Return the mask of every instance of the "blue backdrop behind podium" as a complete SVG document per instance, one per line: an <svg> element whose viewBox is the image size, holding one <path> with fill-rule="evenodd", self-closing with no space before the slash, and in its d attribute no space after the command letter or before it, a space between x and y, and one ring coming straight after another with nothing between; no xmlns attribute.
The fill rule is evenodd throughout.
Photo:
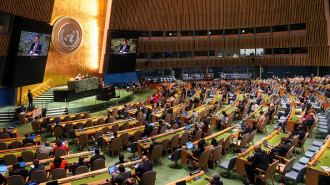
<svg viewBox="0 0 330 185"><path fill-rule="evenodd" d="M134 81L138 81L138 76L136 71L132 72L118 73L109 74L105 74L104 76L104 80L105 84L109 85L113 85L115 83L126 83Z"/></svg>

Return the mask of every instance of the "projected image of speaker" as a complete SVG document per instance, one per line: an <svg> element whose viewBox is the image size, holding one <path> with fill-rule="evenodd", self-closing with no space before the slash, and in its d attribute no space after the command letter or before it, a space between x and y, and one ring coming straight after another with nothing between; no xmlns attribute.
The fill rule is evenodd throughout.
<svg viewBox="0 0 330 185"><path fill-rule="evenodd" d="M11 40L8 55L7 61L11 62L6 62L4 80L3 85L11 87L20 87L44 82L43 81L44 75L48 54L52 31L52 26L46 23L41 22L20 17L15 17L13 23L13 30L11 33Z"/></svg>
<svg viewBox="0 0 330 185"><path fill-rule="evenodd" d="M111 44L107 53L110 56L106 59L105 63L106 69L105 68L106 73L116 73L131 72L135 70L135 67L137 54L138 32L124 31L112 31L110 34L111 39L110 42Z"/></svg>

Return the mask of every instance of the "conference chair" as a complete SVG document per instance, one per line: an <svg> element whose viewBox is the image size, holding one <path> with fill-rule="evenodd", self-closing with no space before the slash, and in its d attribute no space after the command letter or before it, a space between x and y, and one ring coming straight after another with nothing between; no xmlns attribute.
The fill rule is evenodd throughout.
<svg viewBox="0 0 330 185"><path fill-rule="evenodd" d="M31 125L32 127L33 132L36 133L41 132L42 128L40 125L40 122L38 121L32 121Z"/></svg>
<svg viewBox="0 0 330 185"><path fill-rule="evenodd" d="M74 118L74 120L78 120L82 119L82 118L81 114L76 114Z"/></svg>
<svg viewBox="0 0 330 185"><path fill-rule="evenodd" d="M176 150L179 142L179 138L180 136L181 135L177 134L175 135L171 138L170 143L171 152L173 155L173 151L174 147Z"/></svg>
<svg viewBox="0 0 330 185"><path fill-rule="evenodd" d="M282 164L280 163L277 165L276 172L282 176L283 176L285 185L286 183L286 181L285 174L293 169L293 166L295 162L296 157L293 158L289 160L286 160L286 164Z"/></svg>
<svg viewBox="0 0 330 185"><path fill-rule="evenodd" d="M71 121L71 117L69 116L65 116L64 118L64 122Z"/></svg>
<svg viewBox="0 0 330 185"><path fill-rule="evenodd" d="M90 119L88 119L85 124L85 127L92 127L93 125L93 121Z"/></svg>
<svg viewBox="0 0 330 185"><path fill-rule="evenodd" d="M112 124L111 131L114 132L118 132L120 129L119 125L117 123L113 125Z"/></svg>
<svg viewBox="0 0 330 185"><path fill-rule="evenodd" d="M169 158L170 160L175 162L174 168L177 168L177 161L181 159L181 150L183 149L179 149L175 150L174 154L168 156L168 160Z"/></svg>
<svg viewBox="0 0 330 185"><path fill-rule="evenodd" d="M211 152L210 156L210 160L208 161L212 162L213 166L214 170L215 169L215 165L218 160L221 165L222 150L222 145L218 145L218 146L214 148Z"/></svg>
<svg viewBox="0 0 330 185"><path fill-rule="evenodd" d="M60 127L55 127L54 132L54 136L56 137L56 141L58 138L63 138L63 129Z"/></svg>
<svg viewBox="0 0 330 185"><path fill-rule="evenodd" d="M160 134L165 133L167 129L167 126L165 125L163 126L162 126L160 130Z"/></svg>
<svg viewBox="0 0 330 185"><path fill-rule="evenodd" d="M37 159L41 160L45 159L49 159L49 154L45 153L38 153L36 156Z"/></svg>
<svg viewBox="0 0 330 185"><path fill-rule="evenodd" d="M88 167L84 165L85 166L81 166L75 169L74 171L74 175L79 175L80 174L89 172L89 171Z"/></svg>
<svg viewBox="0 0 330 185"><path fill-rule="evenodd" d="M7 150L8 149L8 145L6 143L2 142L0 142L0 150Z"/></svg>
<svg viewBox="0 0 330 185"><path fill-rule="evenodd" d="M106 133L110 131L110 128L109 127L105 127L103 128L102 129L103 133Z"/></svg>
<svg viewBox="0 0 330 185"><path fill-rule="evenodd" d="M174 130L177 129L179 125L176 123L175 123L170 127Z"/></svg>
<svg viewBox="0 0 330 185"><path fill-rule="evenodd" d="M102 158L100 158L94 161L93 162L91 169L93 171L105 168L105 160Z"/></svg>
<svg viewBox="0 0 330 185"><path fill-rule="evenodd" d="M134 142L132 143L130 148L127 148L127 151L134 154L132 155L135 156L135 154L138 150L138 143L136 142Z"/></svg>
<svg viewBox="0 0 330 185"><path fill-rule="evenodd" d="M105 123L105 122L103 118L99 118L96 123L96 125L101 125ZM109 121L110 124L112 122L110 121ZM110 119L111 120L111 116Z"/></svg>
<svg viewBox="0 0 330 185"><path fill-rule="evenodd" d="M121 146L122 148L125 147L129 147L129 135L127 132L120 135L121 142Z"/></svg>
<svg viewBox="0 0 330 185"><path fill-rule="evenodd" d="M224 142L224 138L222 138L218 141L218 145L219 145L223 146Z"/></svg>
<svg viewBox="0 0 330 185"><path fill-rule="evenodd" d="M297 183L302 181L306 170L306 165L302 166L302 168L297 169L294 167L298 164L294 164L293 169L285 174L285 176L284 176L286 180L290 180L293 181L293 184L296 185Z"/></svg>
<svg viewBox="0 0 330 185"><path fill-rule="evenodd" d="M39 171L35 171L29 176L31 176L31 180L32 182L36 182L40 183L47 182L48 180L48 176L49 174L44 170L37 170Z"/></svg>
<svg viewBox="0 0 330 185"><path fill-rule="evenodd" d="M61 118L59 117L55 117L53 121L54 123L58 123L61 122Z"/></svg>
<svg viewBox="0 0 330 185"><path fill-rule="evenodd" d="M299 141L299 136L298 135L296 136L292 139L290 144L290 148L293 147L294 147L294 151L296 156L296 148Z"/></svg>
<svg viewBox="0 0 330 185"><path fill-rule="evenodd" d="M308 136L308 133L306 133L305 136L302 141L298 141L297 147L301 149L301 152L304 152L304 145L306 140Z"/></svg>
<svg viewBox="0 0 330 185"><path fill-rule="evenodd" d="M202 130L201 129L197 131L193 139L193 142L200 140L202 135Z"/></svg>
<svg viewBox="0 0 330 185"><path fill-rule="evenodd" d="M13 164L18 162L18 161L15 155L11 154L8 154L3 157L3 158L5 162L6 165L13 165Z"/></svg>
<svg viewBox="0 0 330 185"><path fill-rule="evenodd" d="M266 171L264 171L258 168L256 168L259 173L255 177L255 182L257 178L258 178L265 182L266 185L268 185L267 180L268 179L272 179L273 185L274 183L274 177L276 169L277 166L279 162L277 161L274 162L268 167Z"/></svg>
<svg viewBox="0 0 330 185"><path fill-rule="evenodd" d="M144 173L141 178L141 180L138 176L137 179L140 183L142 185L155 185L156 177L156 171L149 171L145 173Z"/></svg>
<svg viewBox="0 0 330 185"><path fill-rule="evenodd" d="M181 147L187 143L189 135L189 132L186 132L186 131L181 135L179 143L181 146Z"/></svg>
<svg viewBox="0 0 330 185"><path fill-rule="evenodd" d="M67 123L66 125L65 123L64 130L64 134L67 138L68 137L69 131L73 130L73 124L71 123Z"/></svg>
<svg viewBox="0 0 330 185"><path fill-rule="evenodd" d="M251 142L253 147L254 143L254 141L253 141L255 137L257 130L255 130L252 132L251 133L247 142L247 143L249 146L250 148L251 145L250 144Z"/></svg>
<svg viewBox="0 0 330 185"><path fill-rule="evenodd" d="M57 168L51 171L52 180L55 180L67 177L67 173L65 169L59 168Z"/></svg>
<svg viewBox="0 0 330 185"><path fill-rule="evenodd" d="M236 140L235 144L234 142L234 147L239 149L240 151L242 148L246 148L246 145L250 135L251 134L247 133L246 134L242 136L241 140Z"/></svg>
<svg viewBox="0 0 330 185"><path fill-rule="evenodd" d="M23 122L25 125L28 121L28 118L24 117L26 116L22 114L19 114L17 115L19 120L20 126Z"/></svg>
<svg viewBox="0 0 330 185"><path fill-rule="evenodd" d="M7 133L1 133L0 135L0 139L9 139L10 137L11 136Z"/></svg>
<svg viewBox="0 0 330 185"><path fill-rule="evenodd" d="M167 113L165 117L165 121L166 123L170 123L171 122L171 118L172 114L168 113Z"/></svg>
<svg viewBox="0 0 330 185"><path fill-rule="evenodd" d="M67 155L67 150L63 148L60 148L56 150L55 153L55 157L58 157Z"/></svg>
<svg viewBox="0 0 330 185"><path fill-rule="evenodd" d="M79 146L80 150L82 150L82 146L85 145L86 145L87 150L88 148L88 134L86 133L82 133L84 134L80 134L78 138L76 138L76 141Z"/></svg>
<svg viewBox="0 0 330 185"><path fill-rule="evenodd" d="M92 136L91 136L94 143L98 141L97 140L98 138L103 136L104 132L99 130L94 134L96 135Z"/></svg>
<svg viewBox="0 0 330 185"><path fill-rule="evenodd" d="M22 147L28 147L35 146L35 144L31 143L27 143Z"/></svg>
<svg viewBox="0 0 330 185"><path fill-rule="evenodd" d="M198 159L194 157L192 157L194 161L193 160L193 164L199 168L201 171L203 166L204 167L206 166L208 172L208 160L211 152L210 148L209 150L204 151L201 155L199 159Z"/></svg>
<svg viewBox="0 0 330 185"><path fill-rule="evenodd" d="M157 158L158 159L160 160L160 164L162 163L161 154L162 156L163 147L162 145L158 145L154 147L153 147L150 158L151 161L152 159L152 163L154 167L154 162Z"/></svg>
<svg viewBox="0 0 330 185"><path fill-rule="evenodd" d="M9 176L6 180L6 181L8 185L25 185L25 182L23 176L19 175L11 175L13 176Z"/></svg>
<svg viewBox="0 0 330 185"><path fill-rule="evenodd" d="M85 126L84 123L80 122L78 122L75 126L76 129L80 129L84 127Z"/></svg>
<svg viewBox="0 0 330 185"><path fill-rule="evenodd" d="M109 147L110 147L109 150L112 154L112 157L114 157L114 152L119 151L117 152L121 153L121 139L119 138L115 138L113 139L112 139L111 143Z"/></svg>
<svg viewBox="0 0 330 185"><path fill-rule="evenodd" d="M223 149L225 153L225 157L226 155L226 151L228 148L229 153L230 151L230 144L231 140L233 137L233 135L229 135L225 140L223 145Z"/></svg>
<svg viewBox="0 0 330 185"><path fill-rule="evenodd" d="M136 141L140 140L141 137L143 133L141 133L143 132L139 130L139 131L134 132L133 137L133 141L131 142L138 142Z"/></svg>
<svg viewBox="0 0 330 185"><path fill-rule="evenodd" d="M123 125L121 125L119 130L125 130L129 129L129 122L124 123Z"/></svg>
<svg viewBox="0 0 330 185"><path fill-rule="evenodd" d="M165 151L168 156L168 150L167 152L168 148L168 147L170 140L168 139L164 139L166 140L162 140L161 143L163 147L162 150L163 153Z"/></svg>
<svg viewBox="0 0 330 185"><path fill-rule="evenodd" d="M85 114L84 112L84 119L89 118L91 118L91 113L90 112L86 112Z"/></svg>
<svg viewBox="0 0 330 185"><path fill-rule="evenodd" d="M13 149L18 148L22 148L23 146L21 141L16 141L18 140L14 141L11 143L11 146Z"/></svg>
<svg viewBox="0 0 330 185"><path fill-rule="evenodd" d="M220 164L220 167L226 170L227 172L227 176L230 177L230 170L234 169L235 165L236 165L236 161L237 155L233 157L228 161L225 161Z"/></svg>
<svg viewBox="0 0 330 185"><path fill-rule="evenodd" d="M24 162L29 162L33 161L35 157L33 152L31 151L23 151L21 154L22 158Z"/></svg>

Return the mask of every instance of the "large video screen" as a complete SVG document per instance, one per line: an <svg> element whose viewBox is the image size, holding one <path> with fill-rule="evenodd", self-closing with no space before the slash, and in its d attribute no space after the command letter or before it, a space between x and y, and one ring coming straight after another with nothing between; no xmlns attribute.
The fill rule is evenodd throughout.
<svg viewBox="0 0 330 185"><path fill-rule="evenodd" d="M34 32L22 31L21 34L18 51L17 55L20 56L47 56L51 39L51 35L50 34L38 33Z"/></svg>
<svg viewBox="0 0 330 185"><path fill-rule="evenodd" d="M110 51L107 52L108 56L105 63L106 73L117 73L130 72L135 71L136 60L137 56L138 35L138 32L128 31L112 31L111 34Z"/></svg>
<svg viewBox="0 0 330 185"><path fill-rule="evenodd" d="M13 22L14 22L13 30L11 34L11 40L9 49L8 56L5 68L5 72L3 85L11 87L20 87L44 82L43 81L44 75L47 59L51 37L52 31L52 26L48 24L20 17L15 17Z"/></svg>
<svg viewBox="0 0 330 185"><path fill-rule="evenodd" d="M138 39L133 38L135 39L129 38L131 39L123 38L115 38L111 39L111 54L127 54L136 53L137 47L137 43Z"/></svg>

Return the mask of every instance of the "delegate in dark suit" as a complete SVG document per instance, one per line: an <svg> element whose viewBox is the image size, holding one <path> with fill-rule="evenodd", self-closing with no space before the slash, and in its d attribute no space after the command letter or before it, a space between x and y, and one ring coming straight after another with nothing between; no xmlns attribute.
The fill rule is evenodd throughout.
<svg viewBox="0 0 330 185"><path fill-rule="evenodd" d="M269 163L267 155L265 151L261 150L260 144L254 147L255 154L253 155L248 155L250 156L246 159L250 162L252 162L252 165L248 166L246 166L245 170L247 177L251 183L254 182L255 176L258 172L256 169L257 168L262 169L260 170L266 171L269 165Z"/></svg>
<svg viewBox="0 0 330 185"><path fill-rule="evenodd" d="M153 167L152 162L148 161L147 162L147 158L148 157L144 156L143 155L142 160L143 163L138 166L135 171L136 171L138 176L141 178L143 174L149 171L152 171L153 169Z"/></svg>
<svg viewBox="0 0 330 185"><path fill-rule="evenodd" d="M129 171L125 171L125 167L122 165L121 164L118 168L119 170L119 174L117 174L113 173L112 176L112 181L114 185L115 183L119 185L122 185L125 180L131 177L131 172Z"/></svg>
<svg viewBox="0 0 330 185"><path fill-rule="evenodd" d="M35 54L40 55L42 51L42 44L38 42L39 43L33 43L30 48L29 53L30 54ZM34 46L37 45L36 47Z"/></svg>

